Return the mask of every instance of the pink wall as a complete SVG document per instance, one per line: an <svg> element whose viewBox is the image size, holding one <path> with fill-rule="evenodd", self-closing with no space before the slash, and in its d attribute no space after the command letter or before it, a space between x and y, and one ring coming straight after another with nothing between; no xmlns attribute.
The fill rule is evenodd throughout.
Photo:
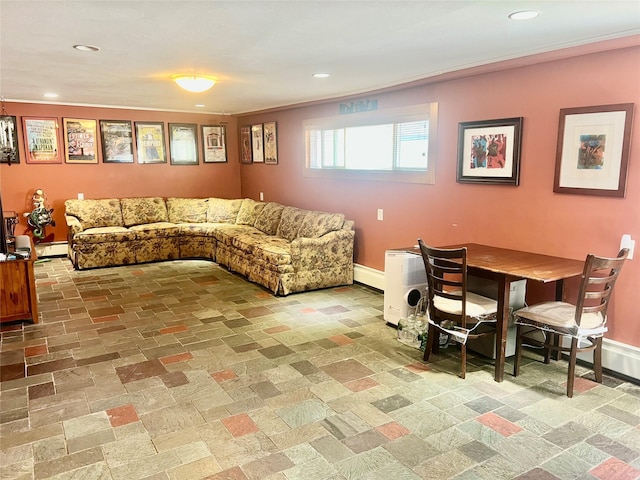
<svg viewBox="0 0 640 480"><path fill-rule="evenodd" d="M637 119L640 100L640 47L636 46L461 78L372 93L360 98L377 99L379 109L429 102L439 102L436 185L320 179L303 177L304 151L302 124L304 119L338 114L340 100L245 116L238 119L238 125L276 120L278 124L279 162L277 166L260 164L242 165L242 195L255 198L263 191L266 200L308 208L342 212L356 223L356 263L383 271L385 249L415 245L418 236L433 245L473 242L583 260L588 252L612 257L617 254L622 234L629 233L640 244L640 123ZM636 103L626 198L597 197L553 193L559 113L560 108L602 105L618 103ZM472 185L456 183L457 133L458 122L524 116L520 186ZM621 275L610 310L609 338L640 347L640 325L637 301L640 282L640 246L635 258L627 263ZM539 300L554 290L529 282L528 301ZM377 208L384 208L384 222L376 221Z"/></svg>
<svg viewBox="0 0 640 480"><path fill-rule="evenodd" d="M240 180L236 131L237 123L235 118L227 116L165 112L36 104L5 103L7 114L17 116L19 135L20 164L0 164L0 184L4 210L22 213L32 210L31 196L36 188L42 188L47 196L49 207L54 209L53 216L57 226L47 228L47 234L55 234L55 241L66 241L66 225L64 219L64 201L83 193L86 198L153 196L217 197L236 198L240 196ZM101 147L98 143L100 163L84 165L72 164L27 164L25 160L21 121L22 116L36 116L57 117L62 128L62 117L112 120L155 121L164 122L167 164L124 164L102 163ZM168 123L193 123L198 125L200 164L196 166L170 164L169 153ZM200 125L226 124L228 163L203 163ZM15 233L22 233L28 226L23 218ZM61 132L59 142L63 146Z"/></svg>

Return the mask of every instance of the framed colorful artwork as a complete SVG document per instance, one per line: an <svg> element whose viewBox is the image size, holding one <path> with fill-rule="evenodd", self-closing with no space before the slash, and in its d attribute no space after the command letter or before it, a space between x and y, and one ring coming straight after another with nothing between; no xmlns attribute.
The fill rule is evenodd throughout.
<svg viewBox="0 0 640 480"><path fill-rule="evenodd" d="M170 155L170 163L174 165L198 165L199 162L197 140L197 124L169 123Z"/></svg>
<svg viewBox="0 0 640 480"><path fill-rule="evenodd" d="M0 163L6 163L10 164L15 163L19 163L19 156L17 130L17 121L15 116L2 115L0 118Z"/></svg>
<svg viewBox="0 0 640 480"><path fill-rule="evenodd" d="M253 163L264 163L264 147L263 128L263 124L257 124L251 126L252 149L252 153Z"/></svg>
<svg viewBox="0 0 640 480"><path fill-rule="evenodd" d="M137 154L138 164L166 163L166 156L164 130L164 122L135 122L137 149Z"/></svg>
<svg viewBox="0 0 640 480"><path fill-rule="evenodd" d="M68 118L63 118L64 143L65 151L65 163L88 164L98 163L98 160L96 148L97 124L96 120Z"/></svg>
<svg viewBox="0 0 640 480"><path fill-rule="evenodd" d="M459 123L457 183L472 183L518 185L519 181L522 128L522 117Z"/></svg>
<svg viewBox="0 0 640 480"><path fill-rule="evenodd" d="M253 163L252 148L251 132L251 128L248 124L240 127L240 136L241 158L241 163L245 164L249 164Z"/></svg>
<svg viewBox="0 0 640 480"><path fill-rule="evenodd" d="M278 164L277 141L277 126L276 122L267 122L263 124L264 130L264 144L265 164Z"/></svg>
<svg viewBox="0 0 640 480"><path fill-rule="evenodd" d="M223 125L210 125L208 126L202 125L202 137L204 156L203 163L222 163L227 162L226 137L226 127Z"/></svg>
<svg viewBox="0 0 640 480"><path fill-rule="evenodd" d="M61 157L59 149L58 130L59 126L57 118L41 117L23 117L23 134L25 146L26 158L26 163L33 164L50 164L61 163Z"/></svg>
<svg viewBox="0 0 640 480"><path fill-rule="evenodd" d="M619 197L625 197L628 168L632 120L634 103L560 109L560 114L554 185L554 192L576 194Z"/></svg>
<svg viewBox="0 0 640 480"><path fill-rule="evenodd" d="M107 120L100 120L100 127L102 151L102 159L103 163L133 163L134 158L133 151L133 140L132 125L131 121Z"/></svg>

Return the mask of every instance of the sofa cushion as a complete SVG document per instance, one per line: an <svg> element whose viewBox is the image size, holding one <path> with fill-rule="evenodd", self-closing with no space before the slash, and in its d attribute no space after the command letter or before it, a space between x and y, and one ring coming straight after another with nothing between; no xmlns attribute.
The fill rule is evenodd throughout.
<svg viewBox="0 0 640 480"><path fill-rule="evenodd" d="M281 217L284 206L273 202L268 202L265 206L262 211L258 216L254 225L259 230L269 235L276 235L278 226L280 222Z"/></svg>
<svg viewBox="0 0 640 480"><path fill-rule="evenodd" d="M261 202L257 202L252 199L246 198L243 201L243 202L237 217L236 224L241 225L247 225L254 226L257 218L264 208L267 203Z"/></svg>
<svg viewBox="0 0 640 480"><path fill-rule="evenodd" d="M117 243L131 241L136 239L136 233L124 227L110 226L112 227L102 227L90 228L75 234L73 238L74 243L79 244L117 242ZM125 245L121 248L127 248Z"/></svg>
<svg viewBox="0 0 640 480"><path fill-rule="evenodd" d="M176 224L179 230L179 235L183 236L215 237L216 231L220 224L216 224L203 222L204 223L182 223Z"/></svg>
<svg viewBox="0 0 640 480"><path fill-rule="evenodd" d="M166 222L158 222L156 223L151 223L140 225L131 226L130 230L136 233L136 239L140 240L160 238L173 237L178 236L180 231L178 227L174 224Z"/></svg>
<svg viewBox="0 0 640 480"><path fill-rule="evenodd" d="M167 206L164 199L160 197L148 197L146 198L123 198L120 200L122 208L122 214L125 226L129 227L135 225L139 225L160 222L168 222Z"/></svg>
<svg viewBox="0 0 640 480"><path fill-rule="evenodd" d="M207 216L206 221L210 223L236 223L237 216L242 204L242 199L232 199L210 198L208 203Z"/></svg>
<svg viewBox="0 0 640 480"><path fill-rule="evenodd" d="M124 226L122 213L119 199L93 199L81 200L71 199L65 201L65 213L78 219L83 229L98 227Z"/></svg>
<svg viewBox="0 0 640 480"><path fill-rule="evenodd" d="M281 219L276 232L276 235L290 241L294 240L298 235L302 223L308 211L293 207L285 207L282 211Z"/></svg>
<svg viewBox="0 0 640 480"><path fill-rule="evenodd" d="M208 203L208 198L168 198L166 202L168 214L168 221L174 223L197 223L206 222Z"/></svg>
<svg viewBox="0 0 640 480"><path fill-rule="evenodd" d="M322 212L317 212L308 212L303 221L297 236L303 238L318 238L332 231L336 231L341 229L344 223L344 214L333 214Z"/></svg>

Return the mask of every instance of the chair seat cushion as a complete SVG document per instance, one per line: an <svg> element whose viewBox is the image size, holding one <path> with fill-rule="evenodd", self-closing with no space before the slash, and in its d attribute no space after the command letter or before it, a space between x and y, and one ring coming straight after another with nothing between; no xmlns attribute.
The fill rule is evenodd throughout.
<svg viewBox="0 0 640 480"><path fill-rule="evenodd" d="M578 326L575 321L576 306L565 302L555 301L552 302L546 302L521 309L515 312L516 320L516 324L531 326L541 329L574 336L578 337L597 336L604 334L607 330L604 319L600 313L584 313L581 318L581 324Z"/></svg>
<svg viewBox="0 0 640 480"><path fill-rule="evenodd" d="M467 292L466 311L466 315L469 317L480 317L497 313L497 301L471 292ZM458 300L434 296L434 305L438 310L452 314L462 314L462 302Z"/></svg>

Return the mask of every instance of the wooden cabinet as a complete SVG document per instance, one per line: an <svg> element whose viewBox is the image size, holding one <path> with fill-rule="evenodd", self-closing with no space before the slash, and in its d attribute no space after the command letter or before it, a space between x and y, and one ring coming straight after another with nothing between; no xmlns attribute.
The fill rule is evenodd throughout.
<svg viewBox="0 0 640 480"><path fill-rule="evenodd" d="M30 258L23 260L13 260L0 262L0 323L21 320L29 320L38 323L37 296L35 285L34 266L34 262L37 258L34 248L32 249Z"/></svg>

